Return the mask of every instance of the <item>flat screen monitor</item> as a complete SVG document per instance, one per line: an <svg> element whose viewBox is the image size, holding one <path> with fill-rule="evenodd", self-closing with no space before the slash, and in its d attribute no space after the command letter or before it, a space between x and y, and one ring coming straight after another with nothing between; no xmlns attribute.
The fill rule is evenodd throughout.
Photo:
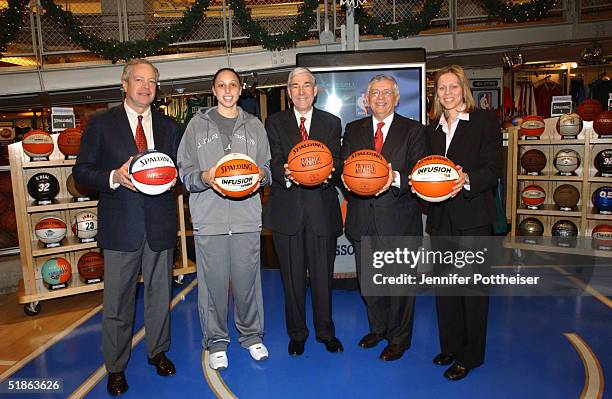
<svg viewBox="0 0 612 399"><path fill-rule="evenodd" d="M370 65L310 67L317 80L318 92L315 105L319 108L327 111L341 118L343 130L346 124L354 120L372 115L367 102L367 86L371 78L376 75L383 74L393 76L398 84L400 92L400 100L396 112L403 116L416 120L422 123L426 122L425 115L425 63L399 63L388 65Z"/></svg>

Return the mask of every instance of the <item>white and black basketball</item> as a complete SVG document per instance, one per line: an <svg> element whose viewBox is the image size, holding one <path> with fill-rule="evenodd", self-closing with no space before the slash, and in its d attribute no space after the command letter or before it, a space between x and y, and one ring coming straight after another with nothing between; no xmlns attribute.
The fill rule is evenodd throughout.
<svg viewBox="0 0 612 399"><path fill-rule="evenodd" d="M29 180L27 186L28 192L32 198L34 198L38 203L45 202L50 203L58 195L60 187L58 179L52 174L45 172L34 174Z"/></svg>
<svg viewBox="0 0 612 399"><path fill-rule="evenodd" d="M605 176L609 176L612 175L612 149L606 149L601 151L595 156L594 161L594 165L598 172Z"/></svg>
<svg viewBox="0 0 612 399"><path fill-rule="evenodd" d="M75 236L82 240L91 240L97 235L98 225L97 217L96 213L89 211L81 211L75 215L72 225L72 231Z"/></svg>

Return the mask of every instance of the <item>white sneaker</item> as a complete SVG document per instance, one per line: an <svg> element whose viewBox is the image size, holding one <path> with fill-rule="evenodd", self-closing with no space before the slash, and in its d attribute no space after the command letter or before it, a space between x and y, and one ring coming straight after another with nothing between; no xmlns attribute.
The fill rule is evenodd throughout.
<svg viewBox="0 0 612 399"><path fill-rule="evenodd" d="M221 352L209 353L209 365L211 369L216 370L223 370L227 368L228 366L228 362L227 355L225 351L219 351Z"/></svg>
<svg viewBox="0 0 612 399"><path fill-rule="evenodd" d="M257 344L251 345L248 349L251 356L254 360L259 361L267 359L269 355L268 351L266 347L263 343L259 343Z"/></svg>

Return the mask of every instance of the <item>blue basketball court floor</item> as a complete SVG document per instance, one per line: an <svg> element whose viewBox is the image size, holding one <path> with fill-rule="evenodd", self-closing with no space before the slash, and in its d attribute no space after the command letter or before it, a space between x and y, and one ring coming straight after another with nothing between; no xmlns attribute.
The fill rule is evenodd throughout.
<svg viewBox="0 0 612 399"><path fill-rule="evenodd" d="M295 358L287 354L287 338L284 325L283 292L278 270L262 270L265 312L265 342L270 352L270 359L257 363L237 344L235 328L231 327L232 341L228 352L229 368L219 373L208 369L201 350L201 334L197 308L197 285L192 275L187 277L184 286L175 289L172 316L172 345L168 355L176 364L177 376L159 377L152 366L147 365L145 341L135 342L126 375L130 387L124 398L314 398L318 399L337 398L596 398L612 397L604 382L612 376L612 334L611 301L605 297L491 297L486 358L484 366L470 372L465 381L449 382L442 375L445 368L433 365L431 360L439 351L434 297L418 296L416 303L412 346L399 361L383 362L377 358L385 345L366 350L357 347L357 341L368 331L365 309L357 290L334 290L333 303L336 331L345 348L344 353L330 354L314 339L310 306L307 311L311 333L304 355ZM63 378L63 394L1 394L3 398L85 397L92 398L108 398L101 349L101 311L91 317L21 368L11 371L10 378ZM142 288L139 294L135 331L136 341L143 336Z"/></svg>

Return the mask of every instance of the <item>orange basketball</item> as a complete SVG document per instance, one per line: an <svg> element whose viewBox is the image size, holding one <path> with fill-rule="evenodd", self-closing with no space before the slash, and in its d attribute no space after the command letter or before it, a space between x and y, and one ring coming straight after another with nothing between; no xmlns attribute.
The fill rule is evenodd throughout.
<svg viewBox="0 0 612 399"><path fill-rule="evenodd" d="M24 135L22 141L22 148L26 155L33 157L41 157L50 155L53 151L54 147L53 139L50 134L41 130L32 130Z"/></svg>
<svg viewBox="0 0 612 399"><path fill-rule="evenodd" d="M100 253L96 252L89 252L82 255L79 259L77 264L77 268L80 276L84 278L89 280L94 279L102 279L104 272L104 258Z"/></svg>
<svg viewBox="0 0 612 399"><path fill-rule="evenodd" d="M80 147L80 143L82 135L82 130L73 128L68 128L61 132L59 135L57 142L59 150L66 156L74 156L78 155Z"/></svg>
<svg viewBox="0 0 612 399"><path fill-rule="evenodd" d="M256 163L248 156L240 153L232 153L225 156L219 160L215 168L215 181L220 190L227 196L233 198L241 198L250 194L258 182L259 176L259 169Z"/></svg>
<svg viewBox="0 0 612 399"><path fill-rule="evenodd" d="M411 173L412 186L418 196L430 202L440 202L448 199L451 195L455 182L459 177L455 164L448 158L438 155L430 155L418 161L415 165Z"/></svg>
<svg viewBox="0 0 612 399"><path fill-rule="evenodd" d="M287 163L293 177L295 181L306 186L316 186L321 184L328 178L332 171L333 165L333 158L331 152L325 144L315 140L307 140L299 143L290 150Z"/></svg>
<svg viewBox="0 0 612 399"><path fill-rule="evenodd" d="M596 100L592 99L588 99L583 101L577 106L576 111L584 121L593 121L599 114L603 112L603 108L600 102Z"/></svg>
<svg viewBox="0 0 612 399"><path fill-rule="evenodd" d="M531 115L524 117L520 126L520 135L524 136L537 137L543 134L545 127L545 123L543 118L539 116L535 115Z"/></svg>
<svg viewBox="0 0 612 399"><path fill-rule="evenodd" d="M343 179L349 189L355 193L364 196L370 196L375 194L381 190L387 182L389 174L388 163L382 155L375 151L366 149L367 150L359 150L351 154L344 163L343 172Z"/></svg>
<svg viewBox="0 0 612 399"><path fill-rule="evenodd" d="M595 131L599 136L606 135L604 136L612 135L612 111L603 112L595 118L593 125Z"/></svg>

